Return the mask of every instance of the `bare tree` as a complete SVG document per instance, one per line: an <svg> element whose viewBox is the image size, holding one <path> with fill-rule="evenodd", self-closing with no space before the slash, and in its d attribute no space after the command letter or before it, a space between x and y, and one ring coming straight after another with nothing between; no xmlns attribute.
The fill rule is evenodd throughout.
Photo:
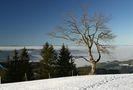
<svg viewBox="0 0 133 90"><path fill-rule="evenodd" d="M83 58L91 64L91 70L89 74L95 74L96 70L96 64L100 61L101 57L101 53L109 53L108 47L109 49L110 45L109 44L115 37L111 31L110 28L108 28L106 24L110 19L102 14L95 13L90 15L88 12L83 12L83 13L80 17L76 17L76 16L72 14L68 14L66 18L65 19L65 25L59 26L58 29L53 32L49 33L49 35L57 38L61 38L64 39L69 40L76 43L77 44L83 45L83 46L87 47L87 48L89 59ZM96 50L98 56L94 56L93 50ZM82 58L81 56L80 58Z"/></svg>

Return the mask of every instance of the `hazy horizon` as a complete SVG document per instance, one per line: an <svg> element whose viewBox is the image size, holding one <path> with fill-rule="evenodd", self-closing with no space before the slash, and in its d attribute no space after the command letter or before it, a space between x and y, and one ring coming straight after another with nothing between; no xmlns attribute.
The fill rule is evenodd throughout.
<svg viewBox="0 0 133 90"><path fill-rule="evenodd" d="M127 46L117 46L113 49L110 50L110 54L109 55L105 54L102 54L102 58L101 58L100 62L113 61L115 60L122 61L133 59L133 46L129 46L129 45ZM79 46L74 47L76 46L68 46L68 47L70 51L73 56L83 56L87 58L88 58L87 51L87 49L85 47ZM35 50L42 49L42 46L26 46L28 47L24 46L28 49L32 49L33 50L32 52L31 50L29 54L33 56L38 60L40 57L40 53L37 53L37 51L34 51ZM9 47L1 47L0 45L0 51L1 49L0 56L0 57L4 56L2 54L2 50L3 52L6 51L14 51L12 50L17 49L19 50L23 48L23 46L14 47L16 46L11 47L7 46ZM81 59L77 59L76 61L75 59L75 64L76 62L77 66L83 66L88 65L88 62L84 61L86 60ZM62 46L54 46L55 50L59 50L61 47ZM96 52L94 49L93 52L94 56L97 56ZM7 53L5 56L5 60L7 57Z"/></svg>

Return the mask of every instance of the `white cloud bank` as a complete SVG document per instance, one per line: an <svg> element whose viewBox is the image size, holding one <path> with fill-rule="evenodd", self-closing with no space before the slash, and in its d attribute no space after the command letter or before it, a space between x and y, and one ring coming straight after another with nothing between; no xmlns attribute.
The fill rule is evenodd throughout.
<svg viewBox="0 0 133 90"><path fill-rule="evenodd" d="M132 45L130 46L117 46L113 49L109 51L111 51L111 54L110 55L102 54L101 62L106 61L121 60L119 61L124 60L126 60L133 59L133 47ZM71 51L72 55L77 56L83 56L87 58L88 58L87 55L87 49L85 47L79 46L68 46ZM0 50L8 50L21 49L25 47L23 46L0 46ZM86 60L80 59L75 61L78 67L79 66L88 65L88 62L84 61ZM42 46L24 46L28 49L42 49ZM54 45L55 49L59 50L61 47L62 46L55 46ZM95 56L97 55L96 53ZM95 51L94 52L95 54Z"/></svg>

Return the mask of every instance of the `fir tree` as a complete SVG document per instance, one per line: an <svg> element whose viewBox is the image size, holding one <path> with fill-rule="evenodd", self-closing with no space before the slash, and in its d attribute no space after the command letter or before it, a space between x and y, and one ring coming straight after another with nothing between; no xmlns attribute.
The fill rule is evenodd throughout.
<svg viewBox="0 0 133 90"><path fill-rule="evenodd" d="M10 60L9 56L8 59L8 63L7 66L8 64L8 68L5 78L5 82L17 82L27 80L32 80L33 78L33 74L32 69L29 62L30 59L26 48L24 48L23 50L22 48L20 55L18 55L18 51L16 50L14 50L12 59Z"/></svg>
<svg viewBox="0 0 133 90"><path fill-rule="evenodd" d="M24 78L24 80L32 80L34 77L32 70L32 68L29 61L30 60L27 49L25 48L24 47L21 51L20 56L19 58L21 63L20 68L20 69L22 72L22 74Z"/></svg>
<svg viewBox="0 0 133 90"><path fill-rule="evenodd" d="M74 64L74 60L71 55L70 64L70 68L71 70L69 74L72 76L77 75L78 74L78 70L77 70L75 62Z"/></svg>
<svg viewBox="0 0 133 90"><path fill-rule="evenodd" d="M42 51L41 49L41 53L42 59L40 63L41 63L40 72L40 78L50 78L55 77L54 72L55 72L55 68L57 56L56 52L53 47L54 46L47 44L49 43L45 43L45 46L44 44Z"/></svg>
<svg viewBox="0 0 133 90"><path fill-rule="evenodd" d="M6 74L6 82L15 82L22 81L22 73L20 71L20 64L17 50L14 50L12 60L8 61L8 70Z"/></svg>
<svg viewBox="0 0 133 90"><path fill-rule="evenodd" d="M67 49L63 43L61 50L59 52L59 57L57 63L57 73L58 77L69 76L74 75L76 71L76 67L73 60L70 52L68 48Z"/></svg>

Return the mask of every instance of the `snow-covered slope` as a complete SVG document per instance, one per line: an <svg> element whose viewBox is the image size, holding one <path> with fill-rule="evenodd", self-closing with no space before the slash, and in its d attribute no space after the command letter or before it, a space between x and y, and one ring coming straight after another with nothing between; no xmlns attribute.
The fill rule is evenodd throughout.
<svg viewBox="0 0 133 90"><path fill-rule="evenodd" d="M133 74L119 74L117 75L104 75L82 76L71 77L61 78L53 79L41 80L26 82L15 83L9 84L1 84L0 86L0 90L133 90Z"/></svg>

